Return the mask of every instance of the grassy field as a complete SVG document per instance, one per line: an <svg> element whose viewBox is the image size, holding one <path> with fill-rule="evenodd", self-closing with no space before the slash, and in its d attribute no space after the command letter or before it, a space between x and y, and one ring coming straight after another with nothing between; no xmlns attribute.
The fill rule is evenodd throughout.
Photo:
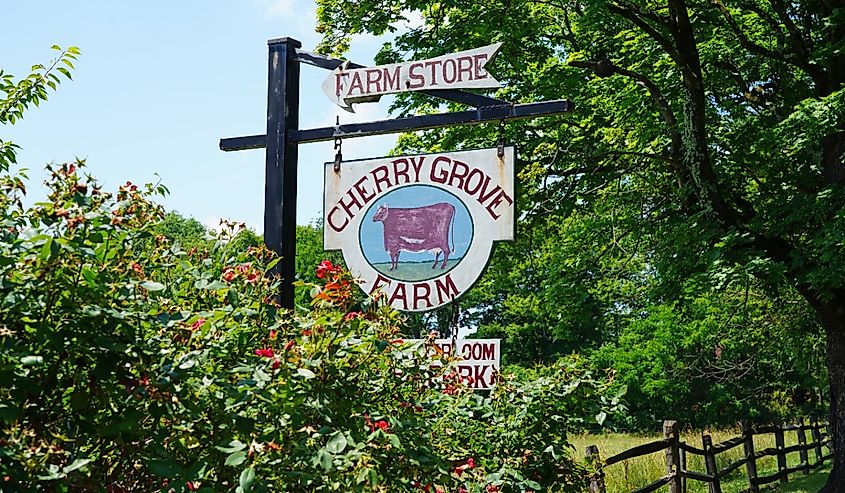
<svg viewBox="0 0 845 493"><path fill-rule="evenodd" d="M379 272L395 279L411 282L425 280L433 278L451 270L462 259L449 259L445 269L441 269L442 257L436 269L431 268L434 262L432 257L432 261L416 262L409 262L405 263L400 261L395 271L389 271L390 263L383 263L373 264L373 267Z"/></svg>
<svg viewBox="0 0 845 493"><path fill-rule="evenodd" d="M831 469L820 470L809 476L794 476L794 482L792 479L789 484L779 490L774 490L786 493L817 493L822 488Z"/></svg>
<svg viewBox="0 0 845 493"><path fill-rule="evenodd" d="M628 493L646 485L665 475L665 455L663 451L629 460L605 468L607 493ZM588 445L597 445L602 458L606 458L636 446L662 438L662 435L603 434L599 435L582 435L571 437L578 454L582 455ZM767 490L797 493L816 493L823 484L829 470L820 470L816 473L806 477L800 472L790 476L790 484L787 488ZM744 465L722 480L722 492L727 493L738 493L748 491ZM718 466L720 470L743 457L743 448L741 445L717 456ZM766 457L757 460L758 476L765 476L777 472L776 457ZM713 443L717 444L741 434L738 428L711 432ZM705 473L703 457L687 453L687 470ZM755 436L754 444L757 451L774 446L774 434ZM698 448L702 448L701 433L690 430L681 434L683 441ZM708 493L708 484L688 479L687 493ZM787 465L791 467L800 463L799 454L795 452L787 455ZM785 432L785 446L797 444L796 432ZM814 451L809 451L809 458L811 463L815 461ZM657 491L667 491L665 487Z"/></svg>

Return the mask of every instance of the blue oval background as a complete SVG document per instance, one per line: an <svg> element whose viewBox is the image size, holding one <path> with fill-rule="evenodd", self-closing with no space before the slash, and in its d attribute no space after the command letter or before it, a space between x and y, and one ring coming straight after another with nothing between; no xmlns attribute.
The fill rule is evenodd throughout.
<svg viewBox="0 0 845 493"><path fill-rule="evenodd" d="M469 249L473 239L474 227L470 214L465 204L454 195L442 189L428 185L409 185L390 191L372 203L362 219L359 231L359 242L365 258L372 267L387 277L402 281L423 281L445 274L459 264ZM450 240L454 241L454 250L450 255L446 269L430 268L434 262L434 253L401 251L397 270L389 271L390 257L384 247L384 230L383 223L371 220L380 206L384 204L391 208L409 208L431 205L445 201L455 206L454 229L453 236ZM439 259L443 260L442 253Z"/></svg>

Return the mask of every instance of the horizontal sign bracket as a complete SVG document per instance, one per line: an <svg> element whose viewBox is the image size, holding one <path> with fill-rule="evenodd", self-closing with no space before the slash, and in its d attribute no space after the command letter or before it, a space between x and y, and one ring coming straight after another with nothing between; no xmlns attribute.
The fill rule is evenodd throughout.
<svg viewBox="0 0 845 493"><path fill-rule="evenodd" d="M476 124L504 119L508 120L556 115L572 111L574 106L569 100L556 100L544 102L517 104L509 104L478 108L474 110L408 117L302 130L290 130L290 141L296 143L307 143L328 141L338 138L349 138L370 136L430 129L457 125ZM264 148L266 143L266 135L254 135L241 137L220 139L220 150L231 151Z"/></svg>

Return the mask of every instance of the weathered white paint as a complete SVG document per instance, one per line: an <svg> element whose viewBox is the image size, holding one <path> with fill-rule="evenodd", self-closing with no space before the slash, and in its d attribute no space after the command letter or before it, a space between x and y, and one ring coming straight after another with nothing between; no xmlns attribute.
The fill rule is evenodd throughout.
<svg viewBox="0 0 845 493"><path fill-rule="evenodd" d="M501 42L483 47L424 60L355 69L347 69L343 64L332 72L322 85L322 89L330 100L347 110L352 111L351 104L356 103L377 101L383 95L411 91L418 91L432 89L472 89L498 88L502 85L486 71L485 66L495 55L501 46Z"/></svg>
<svg viewBox="0 0 845 493"><path fill-rule="evenodd" d="M324 233L324 250L341 250L347 265L353 274L363 280L362 289L370 294L380 289L392 306L402 311L426 311L448 303L464 294L476 281L486 266L495 241L512 240L514 233L514 147L505 147L503 157L499 157L496 148L409 156L387 157L341 163L339 173L333 170L333 161L325 164ZM459 262L446 271L434 268L430 271L433 278L421 281L400 280L398 273L380 272L366 260L359 235L364 217L384 195L406 188L422 185L438 188L449 193L464 205L472 221L472 239ZM387 225L382 226L370 218L364 231L381 235L369 240L371 245L377 241L387 250ZM426 242L419 244L420 249L431 252L425 261L433 261L438 249ZM457 231L458 239L468 242L468 235L463 231ZM408 189L401 193L411 195L426 187ZM394 233L405 241L412 239L407 233ZM457 234L452 228L451 239L453 244ZM387 196L381 203L393 200Z"/></svg>

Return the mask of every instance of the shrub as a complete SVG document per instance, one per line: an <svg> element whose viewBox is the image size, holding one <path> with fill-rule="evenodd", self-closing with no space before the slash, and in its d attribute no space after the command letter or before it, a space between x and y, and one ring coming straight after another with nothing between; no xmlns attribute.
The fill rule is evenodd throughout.
<svg viewBox="0 0 845 493"><path fill-rule="evenodd" d="M221 241L208 250L187 251L157 231L165 212L151 200L164 188L127 184L108 194L76 162L50 168L49 199L26 210L19 202L18 177L4 177L0 229L0 491L113 491L513 491L578 489L583 476L580 464L568 456L567 433L615 403L601 400L609 382L593 379L576 358L519 377L503 375L496 390L488 394L474 393L454 379L453 363L426 341L411 344L400 340L403 318L378 297L365 299L348 272L324 262L317 273L319 283L304 286L313 292L312 310L293 313L278 309L273 299L279 282L264 275L278 261L263 246L232 250Z"/></svg>

